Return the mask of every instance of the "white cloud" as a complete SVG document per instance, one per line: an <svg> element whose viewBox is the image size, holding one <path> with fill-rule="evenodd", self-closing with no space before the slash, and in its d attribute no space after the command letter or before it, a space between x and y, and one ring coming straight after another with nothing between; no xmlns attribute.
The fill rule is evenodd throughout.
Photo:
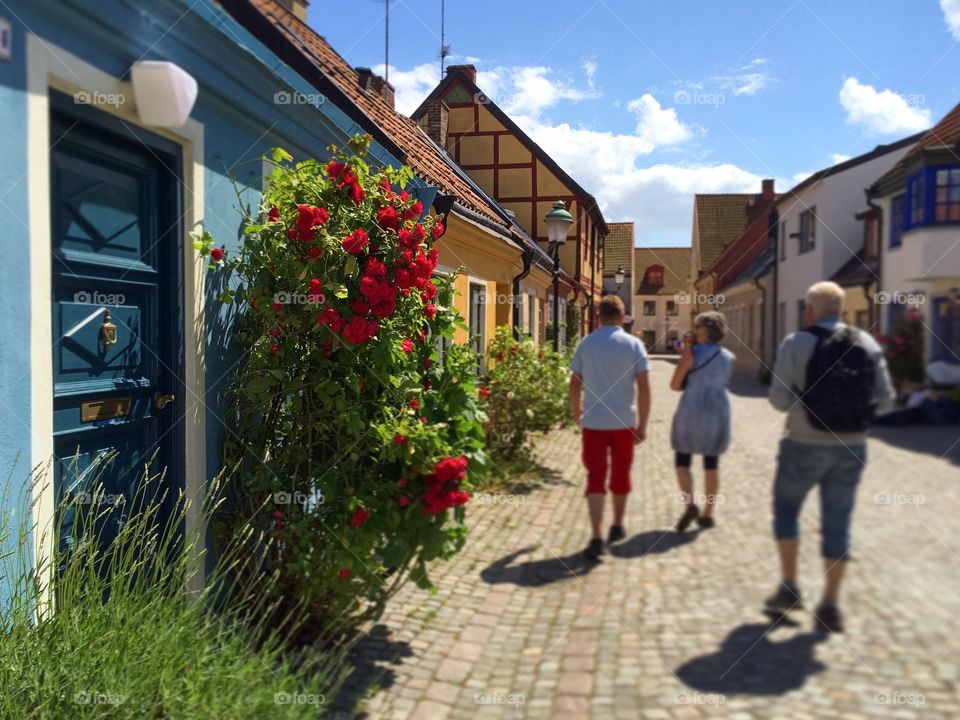
<svg viewBox="0 0 960 720"><path fill-rule="evenodd" d="M915 132L928 128L931 123L930 110L912 106L905 97L889 89L878 91L871 85L860 83L857 78L851 77L844 82L839 94L840 103L847 112L847 124L862 126L868 132L876 134L895 134L907 132Z"/></svg>
<svg viewBox="0 0 960 720"><path fill-rule="evenodd" d="M582 66L586 74L588 87L594 88L594 77L598 67L597 63L594 61L585 61Z"/></svg>
<svg viewBox="0 0 960 720"><path fill-rule="evenodd" d="M732 75L722 76L714 78L721 88L730 92L735 96L744 95L755 95L773 83L775 81L770 74L765 72L755 72Z"/></svg>
<svg viewBox="0 0 960 720"><path fill-rule="evenodd" d="M840 153L832 153L829 155L832 164L836 165L851 159L851 155Z"/></svg>
<svg viewBox="0 0 960 720"><path fill-rule="evenodd" d="M544 110L562 100L577 101L599 97L593 88L579 89L563 81L559 81L548 77L552 72L550 68L541 66L525 66L527 67L511 68L506 72L510 85L510 95L501 105L502 109L510 115L520 115L538 118ZM588 78L592 81L592 75L588 72ZM500 70L502 76L504 71Z"/></svg>
<svg viewBox="0 0 960 720"><path fill-rule="evenodd" d="M682 123L679 119L674 108L663 108L657 100L650 94L645 94L627 104L628 109L637 115L636 135L640 140L651 144L652 148L676 144L689 139L693 134L690 128Z"/></svg>
<svg viewBox="0 0 960 720"><path fill-rule="evenodd" d="M673 107L665 107L649 92L625 103L610 103L616 112L629 119L634 129L624 132L573 126L569 123L552 121L549 114L564 102L587 102L601 96L593 85L598 66L591 60L582 63L587 86L557 76L548 66L478 68L478 86L520 125L578 183L596 197L607 221L634 220L638 241L663 244L689 244L693 194L698 193L727 192L758 192L761 178L732 164L666 163L647 164L643 160L658 149L677 149L702 132L683 122ZM401 71L391 68L390 79L397 90L397 108L410 113L434 87L438 71L435 63Z"/></svg>
<svg viewBox="0 0 960 720"><path fill-rule="evenodd" d="M947 25L951 33L955 39L960 40L960 0L940 0L940 7L944 14Z"/></svg>
<svg viewBox="0 0 960 720"><path fill-rule="evenodd" d="M746 95L754 96L777 81L767 70L759 69L768 62L766 58L758 57L752 59L742 66L737 71L713 77L712 82L718 85L720 89L731 93L735 96ZM702 88L702 83L697 84Z"/></svg>
<svg viewBox="0 0 960 720"><path fill-rule="evenodd" d="M440 80L439 67L438 63L424 63L406 71L398 69L391 65L389 69L389 82L395 89L395 106L397 110L406 115L410 115L438 84ZM382 63L371 68L374 73L383 76L385 67Z"/></svg>

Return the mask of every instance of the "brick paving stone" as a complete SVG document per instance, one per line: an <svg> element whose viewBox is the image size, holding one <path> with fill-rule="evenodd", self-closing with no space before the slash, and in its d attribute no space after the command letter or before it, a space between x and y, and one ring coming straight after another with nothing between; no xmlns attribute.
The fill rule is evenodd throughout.
<svg viewBox="0 0 960 720"><path fill-rule="evenodd" d="M655 357L652 372L654 402L647 440L637 452L626 524L627 537L594 565L580 557L588 535L577 431L556 431L537 441L536 456L547 478L517 502L475 502L468 506L469 539L461 554L430 569L439 592L431 595L409 584L393 599L368 639L357 646L365 664L352 679L360 698L382 672L360 709L371 718L630 718L823 719L960 717L960 646L949 631L960 611L956 564L960 514L942 510L960 506L960 444L941 457L956 440L956 428L880 428L871 435L852 528L852 560L844 588L847 634L829 639L812 634L810 612L796 614L797 626L771 626L758 608L776 583L778 564L772 539L770 491L783 417L766 402L764 387L740 378L733 385L733 443L721 463L721 496L715 529L678 536L671 529L682 509L677 500L669 440L670 421L678 396L666 388L673 363ZM814 497L802 509L801 586L812 607L824 585L818 553L819 505ZM697 491L702 493L702 472L694 467Z"/></svg>

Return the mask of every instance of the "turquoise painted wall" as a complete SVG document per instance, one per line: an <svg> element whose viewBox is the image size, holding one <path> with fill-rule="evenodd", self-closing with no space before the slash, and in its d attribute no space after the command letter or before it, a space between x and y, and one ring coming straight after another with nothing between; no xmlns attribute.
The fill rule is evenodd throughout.
<svg viewBox="0 0 960 720"><path fill-rule="evenodd" d="M152 0L149 4L122 0L7 0L0 13L13 26L13 58L0 64L0 205L5 220L0 231L0 384L0 481L15 489L26 479L30 464L40 459L30 457L30 385L52 380L30 376L29 349L29 243L26 150L25 29L112 75L127 78L130 65L140 59L172 60L193 75L201 86L192 117L205 125L205 225L228 250L237 248L241 224L235 181L244 203L258 204L262 168L258 159L272 147L283 146L299 157L327 157L326 145L341 143L360 128L330 101L318 106L273 104L274 93L281 91L317 92L208 0ZM230 310L217 301L216 279L208 276L206 372L207 437L206 442L208 479L219 471L220 443L225 428L221 418L223 388L239 350L230 344ZM370 153L382 163L398 165L399 161L376 143ZM10 496L1 510L9 514L15 503Z"/></svg>

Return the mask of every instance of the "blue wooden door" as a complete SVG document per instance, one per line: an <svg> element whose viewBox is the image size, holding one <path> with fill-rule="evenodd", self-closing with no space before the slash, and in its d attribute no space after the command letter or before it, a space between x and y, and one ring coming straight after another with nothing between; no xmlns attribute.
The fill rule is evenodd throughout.
<svg viewBox="0 0 960 720"><path fill-rule="evenodd" d="M51 209L55 488L58 502L66 500L60 515L61 547L69 546L79 530L75 523L83 507L104 511L98 532L109 542L133 513L141 512L145 501L161 501L164 518L182 485L183 462L182 307L182 235L180 221L180 156L176 145L88 107L67 105L57 96L51 121Z"/></svg>

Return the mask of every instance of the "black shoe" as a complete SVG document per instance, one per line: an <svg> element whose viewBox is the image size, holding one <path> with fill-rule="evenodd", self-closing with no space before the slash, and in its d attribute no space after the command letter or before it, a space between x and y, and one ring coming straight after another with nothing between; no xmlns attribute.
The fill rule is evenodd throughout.
<svg viewBox="0 0 960 720"><path fill-rule="evenodd" d="M698 518L699 514L699 510L697 506L691 503L687 508L679 520L676 525L676 532L683 533L694 520Z"/></svg>
<svg viewBox="0 0 960 720"><path fill-rule="evenodd" d="M715 527L715 522L712 516L701 516L697 518L697 522L698 526L702 529L709 529Z"/></svg>
<svg viewBox="0 0 960 720"><path fill-rule="evenodd" d="M607 542L610 544L623 540L626 536L625 530L622 525L611 525L608 536Z"/></svg>
<svg viewBox="0 0 960 720"><path fill-rule="evenodd" d="M842 633L844 630L841 612L838 607L834 604L825 605L821 603L814 611L815 630L827 633Z"/></svg>
<svg viewBox="0 0 960 720"><path fill-rule="evenodd" d="M804 608L799 589L793 589L786 585L781 584L777 592L766 599L764 605L764 612L770 615L777 616L782 616L792 610L800 610Z"/></svg>
<svg viewBox="0 0 960 720"><path fill-rule="evenodd" d="M597 560L604 552L604 547L602 539L593 538L584 552L584 556L589 560Z"/></svg>

